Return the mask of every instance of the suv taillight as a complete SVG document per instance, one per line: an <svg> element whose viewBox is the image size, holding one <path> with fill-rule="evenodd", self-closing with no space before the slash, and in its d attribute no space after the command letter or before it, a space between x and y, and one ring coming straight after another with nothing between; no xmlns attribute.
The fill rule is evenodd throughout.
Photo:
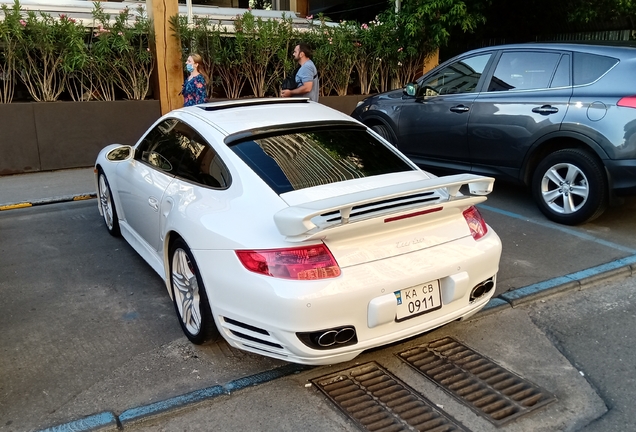
<svg viewBox="0 0 636 432"><path fill-rule="evenodd" d="M477 240L483 237L488 232L487 226L483 218L477 208L472 206L463 212L463 215L467 223L471 233L472 237Z"/></svg>
<svg viewBox="0 0 636 432"><path fill-rule="evenodd" d="M617 106L633 108L636 108L636 95L632 96L623 97L617 102Z"/></svg>
<svg viewBox="0 0 636 432"><path fill-rule="evenodd" d="M309 246L281 249L259 250L237 250L236 254L243 265L250 271L278 278L301 280L313 280L337 277L341 274L341 270L328 248L323 244Z"/></svg>

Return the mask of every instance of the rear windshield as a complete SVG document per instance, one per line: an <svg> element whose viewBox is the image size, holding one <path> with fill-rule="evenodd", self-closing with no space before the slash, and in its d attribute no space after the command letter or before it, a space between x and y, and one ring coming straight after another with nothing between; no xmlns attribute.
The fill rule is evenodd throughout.
<svg viewBox="0 0 636 432"><path fill-rule="evenodd" d="M352 179L396 172L415 170L415 169L364 129L340 129L326 129L288 133L262 137L233 144L230 148L249 166L278 194L300 189Z"/></svg>

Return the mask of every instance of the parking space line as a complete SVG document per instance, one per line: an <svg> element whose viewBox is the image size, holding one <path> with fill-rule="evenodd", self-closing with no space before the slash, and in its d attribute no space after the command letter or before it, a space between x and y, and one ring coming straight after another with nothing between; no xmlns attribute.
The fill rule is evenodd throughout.
<svg viewBox="0 0 636 432"><path fill-rule="evenodd" d="M511 212L486 205L480 204L477 207L510 217L544 227L560 231L566 234L572 235L588 241L591 241L604 246L632 254L636 254L636 249L635 249L598 238L588 234L580 232L562 225L555 224L553 223L533 220L527 217Z"/></svg>

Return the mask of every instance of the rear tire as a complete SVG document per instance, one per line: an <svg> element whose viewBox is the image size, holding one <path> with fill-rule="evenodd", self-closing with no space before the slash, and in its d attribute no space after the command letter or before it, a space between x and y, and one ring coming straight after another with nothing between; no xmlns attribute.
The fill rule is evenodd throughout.
<svg viewBox="0 0 636 432"><path fill-rule="evenodd" d="M204 285L198 267L190 250L182 239L178 239L171 245L169 254L170 260L170 282L174 306L182 329L187 338L194 344L201 344L207 341L218 339L219 335L215 325Z"/></svg>
<svg viewBox="0 0 636 432"><path fill-rule="evenodd" d="M608 199L607 182L602 165L592 156L587 152L577 149L563 149L548 155L538 166L533 176L532 185L533 196L539 208L547 218L556 222L568 225L575 225L590 221L601 215L606 208Z"/></svg>
<svg viewBox="0 0 636 432"><path fill-rule="evenodd" d="M370 127L370 128L379 135L391 144L397 148L397 144L395 139L393 135L388 127L384 125L374 125Z"/></svg>

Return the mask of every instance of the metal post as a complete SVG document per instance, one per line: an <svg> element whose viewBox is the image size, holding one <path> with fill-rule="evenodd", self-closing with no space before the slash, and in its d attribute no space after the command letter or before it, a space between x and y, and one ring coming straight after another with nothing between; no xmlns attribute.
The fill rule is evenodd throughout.
<svg viewBox="0 0 636 432"><path fill-rule="evenodd" d="M189 25L191 25L193 21L192 14L192 0L186 0L187 8L187 21Z"/></svg>

